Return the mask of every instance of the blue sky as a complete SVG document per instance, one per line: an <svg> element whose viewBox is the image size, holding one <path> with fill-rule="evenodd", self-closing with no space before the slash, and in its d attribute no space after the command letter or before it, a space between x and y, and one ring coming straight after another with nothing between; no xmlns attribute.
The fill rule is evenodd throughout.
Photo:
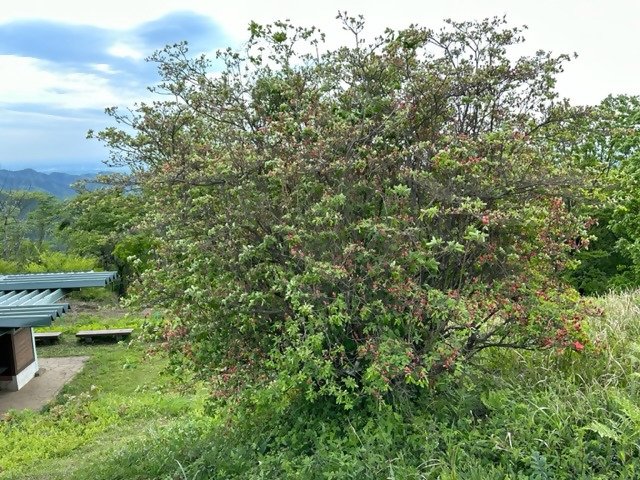
<svg viewBox="0 0 640 480"><path fill-rule="evenodd" d="M331 47L346 40L335 17L339 9L365 16L370 36L380 33L386 26L401 28L413 23L437 28L445 17L460 20L506 15L512 25L528 24L527 48L552 50L557 53L576 52L581 56L569 65L558 83L559 92L579 104L597 103L609 93L640 94L640 61L637 57L637 33L640 29L640 4L635 0L540 0L536 2L521 2L513 0L399 0L392 2L326 0L322 2L274 1L157 0L150 2L135 0L113 0L81 6L73 0L23 0L3 7L0 17L0 168L15 170L26 167L82 173L100 169L108 153L99 143L85 139L88 129L99 130L111 124L103 109L110 106L126 107L150 98L146 87L157 82L156 68L143 59L164 45L188 40L192 52L214 53L217 48L238 47L247 37L247 27L251 19L263 23L286 18L303 25L317 25L327 34Z"/></svg>

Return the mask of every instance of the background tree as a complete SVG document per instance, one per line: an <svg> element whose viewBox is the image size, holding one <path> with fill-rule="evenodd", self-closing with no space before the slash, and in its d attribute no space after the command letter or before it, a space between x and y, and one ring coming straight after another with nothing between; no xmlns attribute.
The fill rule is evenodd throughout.
<svg viewBox="0 0 640 480"><path fill-rule="evenodd" d="M639 285L637 246L638 233L637 182L638 148L640 144L640 98L633 96L622 95L607 97L601 104L591 108L589 114L581 119L580 125L571 129L571 141L567 148L569 154L575 158L579 166L594 179L592 193L586 202L577 202L574 208L579 208L583 214L592 218L591 240L589 248L576 253L575 258L579 263L576 269L567 273L571 283L584 294L602 294L612 289L631 288Z"/></svg>
<svg viewBox="0 0 640 480"><path fill-rule="evenodd" d="M20 221L26 207L28 192L24 191L4 191L0 193L0 233L2 240L2 259L6 261L11 259L17 257L25 234L25 228L23 222Z"/></svg>
<svg viewBox="0 0 640 480"><path fill-rule="evenodd" d="M245 53L221 52L226 68L219 76L210 75L212 63L204 57L192 59L183 43L154 54L163 82L159 89L173 99L141 105L129 114L109 111L127 130L108 129L97 136L112 148L112 163L129 166L148 206L143 224L157 244L153 265L142 277L138 299L170 309L177 319L168 335L176 360L193 369L220 395L258 391L272 402L303 394L308 400L328 398L350 408L366 397L388 402L408 397L489 347L582 349L586 341L580 323L591 311L560 279L564 267L586 234L584 221L562 199L578 197L584 173L553 145L560 124L579 114L554 93L555 77L569 57L542 52L511 62L507 49L523 41L518 28L507 28L503 19L459 23L450 21L441 32L415 27L398 32L388 31L368 46L362 39L363 20L342 16L343 27L354 34L354 47L319 53L322 37L313 29L299 29L281 21L268 27L253 23Z"/></svg>
<svg viewBox="0 0 640 480"><path fill-rule="evenodd" d="M611 143L611 148L617 153L615 166L618 170L618 188L613 195L613 211L611 220L609 224L611 230L617 237L615 248L617 253L623 257L614 285L628 287L640 286L640 200L639 196L640 188L640 97L634 96L619 96L607 99L606 106L614 111L617 125Z"/></svg>
<svg viewBox="0 0 640 480"><path fill-rule="evenodd" d="M152 244L149 237L140 233L136 226L139 222L144 211L144 204L139 195L129 189L126 176L116 174L98 179L105 187L89 191L82 185L77 185L78 195L69 200L67 206L67 216L61 224L58 233L58 240L65 245L69 254L96 259L99 269L116 269L120 275L117 287L119 295L124 294L128 284L145 266L152 249Z"/></svg>
<svg viewBox="0 0 640 480"><path fill-rule="evenodd" d="M31 211L27 214L28 229L30 233L30 237L36 249L39 251L44 247L46 241L54 242L54 234L59 226L62 219L62 214L64 206L64 202L52 195L39 192L33 192L31 198L35 205Z"/></svg>
<svg viewBox="0 0 640 480"><path fill-rule="evenodd" d="M38 258L41 252L49 248L53 238L52 234L59 222L63 203L51 195L38 191L0 191L0 210L1 218L0 233L2 240L2 260L16 263L16 268Z"/></svg>

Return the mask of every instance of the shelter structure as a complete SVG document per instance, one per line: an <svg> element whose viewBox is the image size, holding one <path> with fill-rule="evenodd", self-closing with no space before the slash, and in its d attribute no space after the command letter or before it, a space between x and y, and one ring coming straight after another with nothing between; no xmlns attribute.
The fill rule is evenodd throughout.
<svg viewBox="0 0 640 480"><path fill-rule="evenodd" d="M0 390L18 391L38 373L38 363L33 332L33 327L50 326L53 321L68 311L70 307L68 303L59 302L72 291L87 287L104 287L117 278L117 272L67 272L61 273L20 274L16 275L0 275Z"/></svg>

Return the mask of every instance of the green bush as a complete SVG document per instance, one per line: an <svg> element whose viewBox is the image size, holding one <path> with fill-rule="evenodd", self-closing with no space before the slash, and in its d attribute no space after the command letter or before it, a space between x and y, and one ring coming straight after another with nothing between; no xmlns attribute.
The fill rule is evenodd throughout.
<svg viewBox="0 0 640 480"><path fill-rule="evenodd" d="M596 349L590 357L569 349L560 354L550 351L485 350L474 357L478 367L445 382L443 377L431 388L386 407L372 400L351 411L337 410L330 397L308 402L301 393L288 391L288 403L254 405L213 402L206 414L203 405L210 393L208 389L178 393L161 371L164 356L147 356L141 345L135 347L120 345L90 345L93 357L52 406L41 412L12 412L0 420L0 478L20 479L121 480L144 479L187 480L280 478L285 479L368 479L391 478L497 480L509 479L608 480L637 478L640 467L640 406L637 399L640 391L640 291L606 296L598 301L610 314L592 319L588 325ZM85 319L79 325L99 325L100 319ZM76 350L85 353L85 346L75 345ZM123 318L114 324L125 325Z"/></svg>
<svg viewBox="0 0 640 480"><path fill-rule="evenodd" d="M28 273L55 272L86 271L92 271L96 266L96 259L66 253L53 251L45 251L40 254L38 261L30 263L25 266L24 271Z"/></svg>
<svg viewBox="0 0 640 480"><path fill-rule="evenodd" d="M591 358L567 349L562 355L552 352L485 351L475 358L485 367L457 378L454 382L439 383L410 400L398 402L391 409L372 402L354 411L341 411L326 399L311 404L300 395L290 395L287 408L218 405L209 417L192 417L188 422L154 428L104 456L104 461L74 477L84 479L176 478L193 480L282 478L287 479L368 479L391 478L498 480L509 479L636 479L640 468L639 432L640 410L637 399L640 385L636 369L640 363L640 297L637 292L605 297L602 302L612 314L592 321L589 326L599 349Z"/></svg>
<svg viewBox="0 0 640 480"><path fill-rule="evenodd" d="M580 327L587 316L597 313L559 278L586 233L584 222L563 199L579 197L584 175L554 143L563 139L555 128L581 113L558 101L553 86L566 57L542 52L512 61L507 50L521 42L520 31L497 21L450 23L441 33L415 27L382 35L373 45L339 49L316 56L295 53L298 45L315 46L321 37L314 30L297 29L286 23L264 26L252 24L247 56L221 52L228 69L218 78L207 75L211 64L204 58L190 59L184 44L156 53L164 89L179 99L141 106L129 119L110 109L116 120L135 127L134 135L110 128L97 136L113 148L113 162L130 167L148 209L142 225L154 239L156 255L137 290L141 304L168 308L177 318L167 336L175 361L212 383L216 395L232 397L246 386L249 396L260 385L271 385L274 398L291 391L313 401L328 397L349 409L372 398L383 403L410 397L445 373L456 373L482 350L495 347L583 349L588 339ZM362 21L343 17L344 27L360 39Z"/></svg>
<svg viewBox="0 0 640 480"><path fill-rule="evenodd" d="M20 265L16 262L12 261L8 261L0 259L0 274L15 274L20 272L21 270Z"/></svg>

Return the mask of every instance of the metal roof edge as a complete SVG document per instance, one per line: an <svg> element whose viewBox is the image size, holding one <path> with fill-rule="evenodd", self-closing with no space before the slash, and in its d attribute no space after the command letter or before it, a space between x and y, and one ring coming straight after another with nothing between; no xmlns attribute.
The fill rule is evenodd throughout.
<svg viewBox="0 0 640 480"><path fill-rule="evenodd" d="M119 277L116 271L108 271L106 272L71 272L49 273L27 274L16 274L0 276L0 291L25 290L62 289L76 289L88 287L104 287L113 282Z"/></svg>

